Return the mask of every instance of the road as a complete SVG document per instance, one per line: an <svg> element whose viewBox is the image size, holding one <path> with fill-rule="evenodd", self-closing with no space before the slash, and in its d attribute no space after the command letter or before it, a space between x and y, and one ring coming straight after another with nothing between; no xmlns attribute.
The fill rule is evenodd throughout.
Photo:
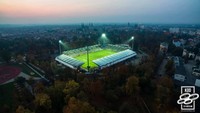
<svg viewBox="0 0 200 113"><path fill-rule="evenodd" d="M167 63L167 59L163 59L163 60L158 70L157 74L162 76L165 75L165 66Z"/></svg>
<svg viewBox="0 0 200 113"><path fill-rule="evenodd" d="M187 78L185 82L188 84L194 85L196 80L198 77L193 75L192 74L192 68L195 64L195 61L191 60L188 60L190 61L186 64L184 64L184 65L186 72L186 76Z"/></svg>

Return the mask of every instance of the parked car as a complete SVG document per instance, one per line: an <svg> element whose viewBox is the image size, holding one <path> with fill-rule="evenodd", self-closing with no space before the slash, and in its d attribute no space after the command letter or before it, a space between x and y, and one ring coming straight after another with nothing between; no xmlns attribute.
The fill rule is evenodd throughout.
<svg viewBox="0 0 200 113"><path fill-rule="evenodd" d="M192 70L197 69L199 69L199 66L196 66L196 65L192 67Z"/></svg>
<svg viewBox="0 0 200 113"><path fill-rule="evenodd" d="M178 74L174 74L174 79L179 81L183 82L187 79L186 78L184 75Z"/></svg>
<svg viewBox="0 0 200 113"><path fill-rule="evenodd" d="M200 76L200 70L198 69L194 69L192 73L192 75L199 76Z"/></svg>

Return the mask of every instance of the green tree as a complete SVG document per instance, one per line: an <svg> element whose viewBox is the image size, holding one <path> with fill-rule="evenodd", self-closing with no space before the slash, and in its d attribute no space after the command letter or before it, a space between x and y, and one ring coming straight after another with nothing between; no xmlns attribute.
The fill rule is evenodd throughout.
<svg viewBox="0 0 200 113"><path fill-rule="evenodd" d="M1 52L1 56L3 60L4 60L8 63L11 59L11 52L10 54L9 50L5 50Z"/></svg>
<svg viewBox="0 0 200 113"><path fill-rule="evenodd" d="M183 50L181 47L175 47L173 51L172 50L172 55L175 56L182 56Z"/></svg>

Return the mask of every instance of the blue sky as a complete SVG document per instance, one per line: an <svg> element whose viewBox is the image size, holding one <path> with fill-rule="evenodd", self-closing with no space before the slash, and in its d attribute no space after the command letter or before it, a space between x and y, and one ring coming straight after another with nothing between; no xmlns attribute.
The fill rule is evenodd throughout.
<svg viewBox="0 0 200 113"><path fill-rule="evenodd" d="M108 23L108 22L117 23L117 22L124 23L130 22L139 23L168 23L177 24L181 23L190 24L200 24L200 0L0 0L0 24L61 24L89 22Z"/></svg>

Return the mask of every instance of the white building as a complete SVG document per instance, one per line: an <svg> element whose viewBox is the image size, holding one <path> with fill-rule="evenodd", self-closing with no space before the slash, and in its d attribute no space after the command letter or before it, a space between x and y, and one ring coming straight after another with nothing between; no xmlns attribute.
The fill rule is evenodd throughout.
<svg viewBox="0 0 200 113"><path fill-rule="evenodd" d="M169 28L169 32L172 33L179 33L180 32L179 28Z"/></svg>
<svg viewBox="0 0 200 113"><path fill-rule="evenodd" d="M200 30L199 28L196 32L197 35L200 35Z"/></svg>
<svg viewBox="0 0 200 113"><path fill-rule="evenodd" d="M166 53L168 50L168 43L164 42L160 44L160 51L164 53Z"/></svg>
<svg viewBox="0 0 200 113"><path fill-rule="evenodd" d="M195 56L194 52L188 51L187 49L183 49L182 57L183 55L183 57L187 55L188 53L188 58L190 58L194 59L195 57Z"/></svg>
<svg viewBox="0 0 200 113"><path fill-rule="evenodd" d="M183 49L182 57L183 55L183 57L187 55L188 51L185 49Z"/></svg>
<svg viewBox="0 0 200 113"><path fill-rule="evenodd" d="M200 53L198 53L195 58L195 61L199 60L200 62Z"/></svg>
<svg viewBox="0 0 200 113"><path fill-rule="evenodd" d="M180 47L182 44L180 40L178 39L173 39L172 43L177 47Z"/></svg>

